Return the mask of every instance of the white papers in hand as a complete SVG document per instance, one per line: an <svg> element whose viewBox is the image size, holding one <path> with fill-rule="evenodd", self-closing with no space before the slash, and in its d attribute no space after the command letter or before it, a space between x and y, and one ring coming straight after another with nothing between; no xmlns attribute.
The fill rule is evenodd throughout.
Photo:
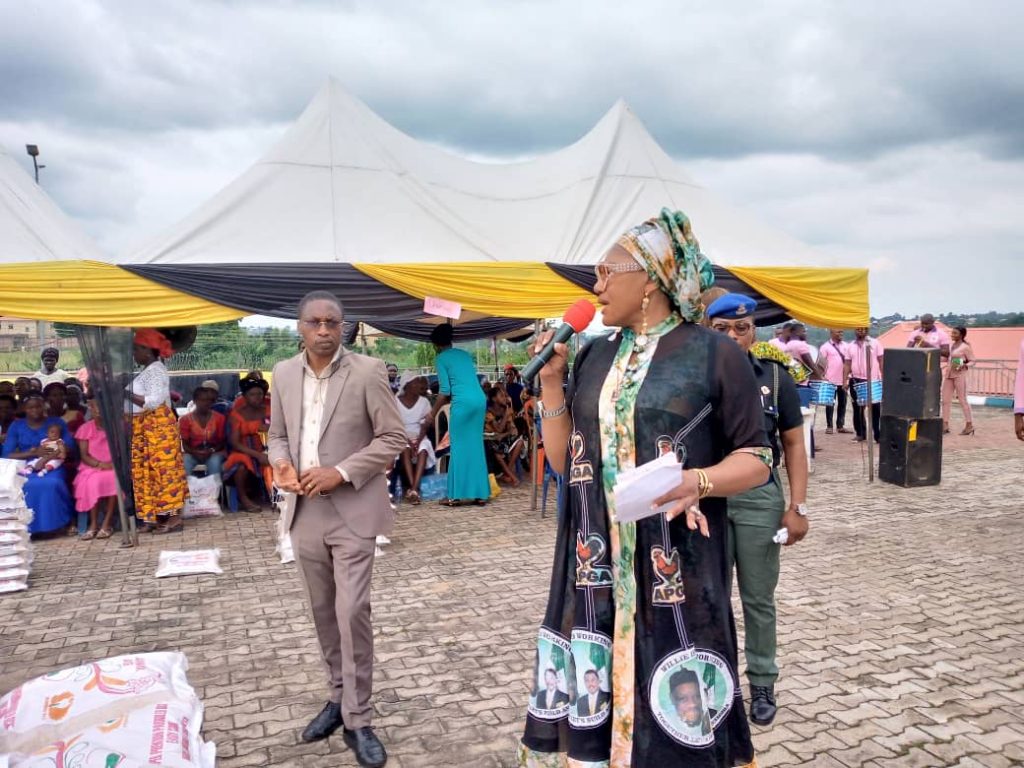
<svg viewBox="0 0 1024 768"><path fill-rule="evenodd" d="M651 506L654 500L681 484L682 480L681 467L675 454L669 453L635 468L627 470L619 474L613 489L615 504L615 521L620 523L631 522L664 512L671 507L669 503L654 510Z"/></svg>

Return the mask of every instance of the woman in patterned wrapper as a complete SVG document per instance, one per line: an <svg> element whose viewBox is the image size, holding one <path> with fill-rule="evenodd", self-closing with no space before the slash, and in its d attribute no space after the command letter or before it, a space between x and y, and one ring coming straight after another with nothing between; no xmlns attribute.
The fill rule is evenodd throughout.
<svg viewBox="0 0 1024 768"><path fill-rule="evenodd" d="M540 373L543 437L553 469L567 479L547 607L540 634L569 646L576 664L587 665L587 655L604 648L609 657L611 704L604 717L554 716L530 704L517 762L523 767L620 768L627 766L749 766L757 764L737 676L737 646L729 591L726 498L766 482L771 462L758 392L751 367L737 345L701 326L701 294L714 282L710 262L701 254L685 214L662 209L661 215L627 231L597 264L594 290L602 307L604 324L618 329L592 341L577 356L564 397L562 385L568 354L563 344ZM665 510L634 522L616 522L613 487L619 473L658 458L668 446L682 462L679 486L653 503ZM700 728L683 727L670 691L673 673L682 668L716 681ZM578 540L600 555L583 563L577 557ZM550 332L536 341L538 351L550 340Z"/></svg>
<svg viewBox="0 0 1024 768"><path fill-rule="evenodd" d="M143 369L134 379L128 389L126 407L132 415L132 483L136 513L142 521L139 531L161 534L181 530L183 525L182 512L188 491L177 419L171 403L169 373L162 360L173 355L172 343L159 331L151 327L136 330L133 342L133 359Z"/></svg>

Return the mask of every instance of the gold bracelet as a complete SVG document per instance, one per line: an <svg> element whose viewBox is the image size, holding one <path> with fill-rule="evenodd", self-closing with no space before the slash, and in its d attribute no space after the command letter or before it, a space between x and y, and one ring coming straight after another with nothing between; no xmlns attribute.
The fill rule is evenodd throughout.
<svg viewBox="0 0 1024 768"><path fill-rule="evenodd" d="M697 468L693 469L696 473L698 478L698 498L701 499L705 498L710 495L713 490L714 486L705 470Z"/></svg>

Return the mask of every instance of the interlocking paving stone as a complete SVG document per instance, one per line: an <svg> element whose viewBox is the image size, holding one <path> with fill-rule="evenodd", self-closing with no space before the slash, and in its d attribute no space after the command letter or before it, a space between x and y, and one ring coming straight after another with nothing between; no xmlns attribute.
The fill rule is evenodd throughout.
<svg viewBox="0 0 1024 768"><path fill-rule="evenodd" d="M779 714L772 728L752 728L761 766L952 766L997 768L1024 762L1024 571L1021 567L1024 446L1014 439L1008 412L975 408L977 437L948 436L941 487L905 489L866 480L866 446L841 435L817 434L820 449L810 487L812 533L803 544L785 549L779 590ZM0 597L0 692L34 676L90 659L141 651L182 650L190 661L189 678L206 705L204 735L216 742L220 766L345 766L357 763L339 738L306 746L297 736L324 701L322 665L293 565L281 565L274 553L272 515L241 514L189 523L184 534L143 538L138 549L121 550L116 539L86 543L62 538L38 542L29 591ZM546 600L555 522L529 509L529 489L507 490L487 508L402 507L393 543L375 565L373 605L376 638L375 723L396 768L426 766L510 767L525 711L535 632ZM220 547L225 575L153 579L159 549L193 549Z"/></svg>

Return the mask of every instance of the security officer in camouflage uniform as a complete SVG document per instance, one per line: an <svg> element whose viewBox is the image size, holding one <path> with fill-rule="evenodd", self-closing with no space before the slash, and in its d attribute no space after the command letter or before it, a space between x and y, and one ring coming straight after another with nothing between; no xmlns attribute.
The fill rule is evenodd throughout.
<svg viewBox="0 0 1024 768"><path fill-rule="evenodd" d="M803 539L809 528L805 503L808 471L800 403L795 384L786 367L785 355L767 343L756 343L754 319L756 301L742 294L726 294L713 302L706 310L711 329L729 334L748 354L755 373L764 410L766 431L773 451L773 471L767 484L728 498L729 553L736 570L744 616L745 650L751 697L750 720L757 725L770 725L776 714L774 684L778 676L776 661L776 613L774 594L779 575L781 529L785 529L785 545L792 545ZM784 455L789 482L790 502L786 504L779 473L780 453Z"/></svg>

